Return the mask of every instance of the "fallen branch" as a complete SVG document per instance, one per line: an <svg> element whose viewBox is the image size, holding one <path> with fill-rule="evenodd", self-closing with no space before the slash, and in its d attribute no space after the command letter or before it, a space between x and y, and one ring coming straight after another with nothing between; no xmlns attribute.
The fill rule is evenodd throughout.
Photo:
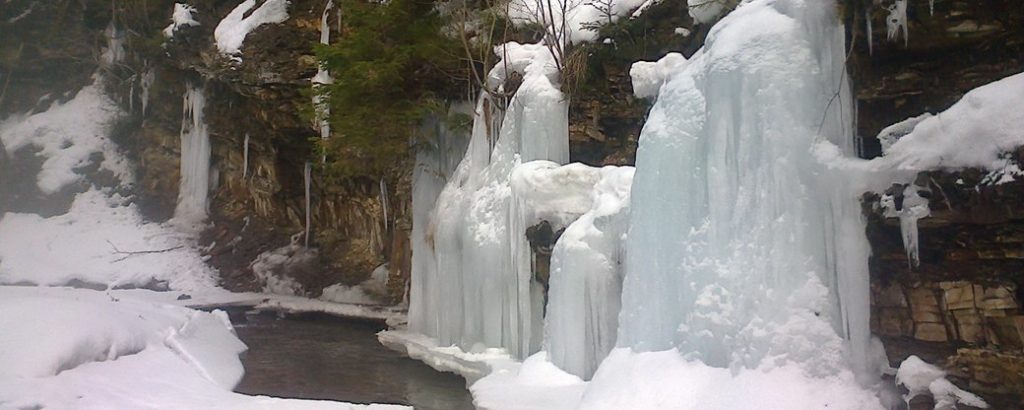
<svg viewBox="0 0 1024 410"><path fill-rule="evenodd" d="M134 256L142 255L151 254L163 253L172 251L183 248L181 245L169 248L157 250L129 251L123 251L121 250L109 240L105 240L113 249L115 254L124 255L124 256L115 260L111 261L111 263L114 263L122 261Z"/></svg>

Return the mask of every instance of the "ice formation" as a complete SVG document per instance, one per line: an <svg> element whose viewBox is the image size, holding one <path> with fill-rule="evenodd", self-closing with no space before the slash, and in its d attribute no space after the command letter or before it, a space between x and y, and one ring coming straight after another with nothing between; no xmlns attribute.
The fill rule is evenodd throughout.
<svg viewBox="0 0 1024 410"><path fill-rule="evenodd" d="M155 81L155 70L152 68L148 68L143 74L140 80L141 89L140 96L142 107L142 111L141 113L144 117L148 108L150 93L152 86Z"/></svg>
<svg viewBox="0 0 1024 410"><path fill-rule="evenodd" d="M545 321L545 348L552 363L568 372L584 379L589 379L602 361L616 344L625 252L625 240L629 219L629 195L634 171L633 167L609 167L594 169L576 165L580 169L597 174L601 177L590 191L590 209L567 227L555 245L551 258L549 295ZM562 167L568 170L575 165Z"/></svg>
<svg viewBox="0 0 1024 410"><path fill-rule="evenodd" d="M899 218L902 239L910 267L916 267L920 264L918 245L919 232L917 226L917 221L930 215L929 200L919 195L919 191L927 191L927 187L920 187L911 183L902 191L902 203L898 207L895 198L891 195L884 195L881 199L881 204L884 210L884 216Z"/></svg>
<svg viewBox="0 0 1024 410"><path fill-rule="evenodd" d="M304 179L304 195L305 213L304 236L303 234L304 242L304 246L308 248L310 240L311 218L311 172L312 166L310 162L305 162L303 173Z"/></svg>
<svg viewBox="0 0 1024 410"><path fill-rule="evenodd" d="M320 131L321 140L325 141L329 138L331 133L329 120L330 114L329 96L326 90L322 88L322 85L332 84L334 80L330 75L328 71L321 62L318 66L317 74L312 79L314 94L313 92L312 102L315 112L315 122ZM326 45L329 44L330 34L330 29L328 23L330 10L334 7L333 1L328 0L321 17L320 30L320 44ZM326 153L322 157L322 162L326 164Z"/></svg>
<svg viewBox="0 0 1024 410"><path fill-rule="evenodd" d="M525 79L503 113L498 102L483 92L476 107L471 141L463 159L440 194L426 234L428 246L433 245L434 266L416 263L418 279L411 290L410 328L439 339L442 344L456 344L469 350L478 345L505 348L521 358L539 349L542 334L540 316L543 305L540 285L528 275L531 261L523 255L530 250L524 234L530 209L522 208L525 199L517 197L511 184L513 170L517 164L534 160L547 160L564 164L568 159L567 101L552 81L558 78L551 55L542 45L513 44L499 47L498 56L507 56L507 64L499 63L488 79L499 84L508 73L505 68L523 73Z"/></svg>
<svg viewBox="0 0 1024 410"><path fill-rule="evenodd" d="M886 19L887 27L887 35L889 40L895 41L899 36L900 32L902 32L906 46L909 41L909 37L907 29L907 0L894 0L894 3L888 7L889 14Z"/></svg>
<svg viewBox="0 0 1024 410"><path fill-rule="evenodd" d="M814 376L835 375L865 363L868 338L867 250L856 196L811 155L810 148L819 139L831 140L852 156L850 93L845 82L843 29L836 25L831 3L807 0L748 1L720 21L709 34L705 47L663 86L641 135L634 180L618 345L642 352L676 348L685 357L716 367L753 368L795 363Z"/></svg>
<svg viewBox="0 0 1024 410"><path fill-rule="evenodd" d="M896 383L907 388L908 392L904 398L908 405L911 399L923 394L928 394L932 396L935 402L934 409L955 409L957 404L962 404L978 408L989 408L988 404L976 395L958 388L945 378L946 372L933 365L925 362L916 356L912 355L901 363L896 373Z"/></svg>
<svg viewBox="0 0 1024 410"><path fill-rule="evenodd" d="M104 33L107 39L107 46L104 50L101 56L101 62L106 66L112 66L124 60L125 56L125 34L117 28L112 20L106 29Z"/></svg>
<svg viewBox="0 0 1024 410"><path fill-rule="evenodd" d="M666 56L655 62L650 62L642 61L636 62L631 66L630 73L634 94L637 98L652 98L656 97L661 87L669 78L673 73L680 72L688 60L679 53L668 53Z"/></svg>
<svg viewBox="0 0 1024 410"><path fill-rule="evenodd" d="M243 173L242 178L244 179L248 176L249 156L250 135L247 132L244 137L243 146Z"/></svg>
<svg viewBox="0 0 1024 410"><path fill-rule="evenodd" d="M291 3L287 0L266 0L254 11L250 12L256 5L256 0L245 0L231 11L215 28L214 35L218 50L222 53L235 56L239 53L246 36L253 30L261 25L281 23L289 19L288 8Z"/></svg>
<svg viewBox="0 0 1024 410"><path fill-rule="evenodd" d="M432 216L438 197L455 171L464 155L469 141L469 131L452 130L441 117L434 116L425 121L421 133L423 142L416 147L416 160L413 177L412 198L413 224L411 236L412 260L412 272L410 293L409 321L421 332L437 336L438 320L434 296L441 288L437 282L437 262L434 252L434 232L436 228ZM458 103L451 106L449 110L452 114L471 115L474 111L473 103Z"/></svg>
<svg viewBox="0 0 1024 410"><path fill-rule="evenodd" d="M694 20L697 23L705 24L714 22L726 9L725 4L726 0L687 0L688 13Z"/></svg>
<svg viewBox="0 0 1024 410"><path fill-rule="evenodd" d="M163 31L164 36L168 38L173 37L175 33L180 27L187 26L200 26L199 22L194 19L193 14L197 11L193 6L182 3L176 3L172 15L172 23L166 27Z"/></svg>
<svg viewBox="0 0 1024 410"><path fill-rule="evenodd" d="M181 147L180 169L181 173L178 201L175 213L175 218L185 223L198 223L204 221L207 214L210 174L210 159L211 151L209 135L204 116L205 105L206 101L203 88L189 84L183 98L183 114L181 131L180 135Z"/></svg>
<svg viewBox="0 0 1024 410"><path fill-rule="evenodd" d="M293 243L279 248L266 251L257 256L250 265L251 268L262 287L263 292L281 295L304 295L304 288L289 273L295 270L300 269L316 260L317 255L316 251L308 249L296 242L293 237Z"/></svg>

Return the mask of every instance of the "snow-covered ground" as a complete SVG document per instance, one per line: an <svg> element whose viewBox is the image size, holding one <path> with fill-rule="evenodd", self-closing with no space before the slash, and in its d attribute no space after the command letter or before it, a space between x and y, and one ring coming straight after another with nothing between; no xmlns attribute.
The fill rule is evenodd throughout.
<svg viewBox="0 0 1024 410"><path fill-rule="evenodd" d="M0 122L0 137L8 155L41 155L43 164L37 175L14 175L18 178L35 178L40 192L51 195L73 185L88 187L75 196L69 211L49 218L29 213L0 213L0 408L152 409L253 408L311 408L336 409L405 407L384 405L365 406L339 402L281 399L232 393L245 371L238 355L248 348L235 334L227 315L220 311L204 312L191 307L241 306L292 311L321 311L340 315L389 319L401 318L403 313L394 309L339 304L295 297L231 293L216 287L216 272L206 265L196 243L195 231L174 220L164 224L145 221L130 197L123 196L133 183L130 164L107 135L109 127L121 113L116 104L103 94L98 82L82 89L73 99L32 115L15 115ZM118 180L111 186L92 185L80 171L92 166L111 172Z"/></svg>

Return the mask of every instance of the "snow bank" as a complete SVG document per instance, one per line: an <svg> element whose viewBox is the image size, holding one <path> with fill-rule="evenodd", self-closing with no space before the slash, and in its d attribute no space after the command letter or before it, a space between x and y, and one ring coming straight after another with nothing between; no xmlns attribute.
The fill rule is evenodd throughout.
<svg viewBox="0 0 1024 410"><path fill-rule="evenodd" d="M92 84L80 90L73 99L65 103L54 103L47 111L29 115L14 115L0 122L0 140L10 156L24 148L31 147L38 150L37 155L45 158L37 178L37 186L44 194L53 194L70 185L81 181L83 176L75 171L93 164L93 155L100 154L102 158L98 165L100 169L110 171L124 183L133 182L133 176L128 162L117 151L117 147L107 136L109 128L121 113L116 104L101 91L98 76Z"/></svg>
<svg viewBox="0 0 1024 410"><path fill-rule="evenodd" d="M176 3L172 15L172 23L166 27L163 31L164 36L168 38L173 37L175 33L180 27L189 26L200 26L199 22L194 19L192 14L196 12L195 7L182 3Z"/></svg>
<svg viewBox="0 0 1024 410"><path fill-rule="evenodd" d="M894 169L908 171L921 171L941 169L954 170L971 167L993 170L1002 169L1007 161L1000 155L1024 145L1024 110L1019 109L1024 102L1024 73L1010 76L971 90L949 109L933 116L925 116L914 118L911 123L899 123L912 129L890 145L883 156L872 161L874 169Z"/></svg>
<svg viewBox="0 0 1024 410"><path fill-rule="evenodd" d="M215 28L214 35L218 50L222 53L230 55L235 55L239 53L246 36L254 29L264 24L276 24L284 22L289 18L288 9L290 2L286 0L267 0L254 11L250 12L256 4L256 0L245 0L231 11Z"/></svg>
<svg viewBox="0 0 1024 410"><path fill-rule="evenodd" d="M92 409L121 408L313 408L334 409L375 408L405 408L400 406L363 406L337 402L290 400L237 394L230 391L242 377L242 366L237 355L247 347L235 336L224 312L207 313L136 298L119 298L107 292L60 288L0 287L0 363L0 404L6 408L69 408Z"/></svg>
<svg viewBox="0 0 1024 410"><path fill-rule="evenodd" d="M688 361L676 350L657 352L637 353L627 349L616 349L608 357L589 385L578 408L595 409L762 409L793 410L836 409L859 410L882 408L873 393L858 386L852 373L846 372L826 377L811 377L797 365L785 365L769 369L731 369L709 366L698 361Z"/></svg>
<svg viewBox="0 0 1024 410"><path fill-rule="evenodd" d="M116 194L92 189L76 196L69 213L45 219L35 214L6 213L0 220L0 284L24 283L50 286L65 285L78 281L107 287L150 286L160 281L173 289L188 290L215 287L215 272L205 264L192 236L166 224L144 222L136 206Z"/></svg>

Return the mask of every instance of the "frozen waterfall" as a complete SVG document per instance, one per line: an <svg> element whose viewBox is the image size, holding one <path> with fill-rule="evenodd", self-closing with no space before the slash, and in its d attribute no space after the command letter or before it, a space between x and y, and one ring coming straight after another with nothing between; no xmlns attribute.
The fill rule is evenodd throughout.
<svg viewBox="0 0 1024 410"><path fill-rule="evenodd" d="M415 257L411 298L410 328L436 338L444 345L457 345L467 350L501 346L516 356L524 357L540 348L542 333L541 313L543 309L542 287L530 276L529 246L524 232L528 210L522 208L511 184L513 170L519 163L535 160L549 160L560 164L568 161L567 101L554 84L558 74L544 46L509 43L495 54L509 58L508 64L499 64L489 77L496 84L503 83L505 66L524 74L524 81L503 111L504 103L483 92L475 108L472 135L465 155L439 195L420 249L432 250L431 255ZM421 215L426 212L417 202L414 213Z"/></svg>
<svg viewBox="0 0 1024 410"><path fill-rule="evenodd" d="M627 247L618 344L641 352L677 348L685 357L720 367L752 367L789 361L802 364L809 374L827 375L847 368L845 349L852 346L853 362L863 363L868 337L867 247L855 192L811 155L812 145L825 138L852 154L850 95L844 74L844 38L831 3L811 0L781 0L745 2L712 29L702 50L666 82L641 134Z"/></svg>
<svg viewBox="0 0 1024 410"><path fill-rule="evenodd" d="M181 174L178 201L175 213L175 218L186 223L197 223L205 220L207 213L210 173L210 163L211 149L208 131L204 116L204 112L206 100L203 89L189 84L183 98L183 113L180 137L181 144L180 169Z"/></svg>

